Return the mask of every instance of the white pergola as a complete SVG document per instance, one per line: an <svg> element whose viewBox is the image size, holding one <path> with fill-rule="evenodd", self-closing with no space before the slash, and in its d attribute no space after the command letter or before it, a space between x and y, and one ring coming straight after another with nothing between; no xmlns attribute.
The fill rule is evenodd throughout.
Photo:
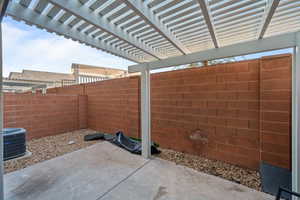
<svg viewBox="0 0 300 200"><path fill-rule="evenodd" d="M293 191L300 192L300 128L299 124L300 106L300 51L300 0L10 0L7 9L3 6L7 0L0 0L0 9L1 13L6 10L6 14L16 20L27 23L95 48L105 51L117 56L136 62L137 64L129 67L129 72L141 72L141 108L143 157L150 158L151 127L150 106L150 70L209 60L248 54L286 48L293 48L292 91L292 177ZM3 123L2 117L0 117L0 129Z"/></svg>

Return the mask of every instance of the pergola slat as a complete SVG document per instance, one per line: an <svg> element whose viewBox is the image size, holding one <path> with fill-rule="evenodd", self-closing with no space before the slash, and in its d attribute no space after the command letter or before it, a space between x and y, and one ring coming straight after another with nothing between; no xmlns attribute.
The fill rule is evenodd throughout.
<svg viewBox="0 0 300 200"><path fill-rule="evenodd" d="M158 32L167 40L172 44L184 55L190 53L190 52L164 25L160 22L158 18L154 16L148 8L143 2L134 0L124 0L124 3L129 7L142 18L143 18L143 20L151 26Z"/></svg>
<svg viewBox="0 0 300 200"><path fill-rule="evenodd" d="M34 9L36 12L41 13L42 13L47 6L49 2L46 0L39 0L35 8Z"/></svg>
<svg viewBox="0 0 300 200"><path fill-rule="evenodd" d="M20 4L25 7L28 7L30 4L32 0L20 0Z"/></svg>
<svg viewBox="0 0 300 200"><path fill-rule="evenodd" d="M125 41L139 49L144 52L152 56L157 59L160 59L160 55L156 55L158 54L158 52L147 46L137 41L136 39L125 33L113 24L112 24L107 20L104 18L100 18L100 16L95 13L90 11L88 7L85 6L80 4L77 0L73 1L59 0L49 0L51 3L66 10L79 18L103 30L120 39Z"/></svg>

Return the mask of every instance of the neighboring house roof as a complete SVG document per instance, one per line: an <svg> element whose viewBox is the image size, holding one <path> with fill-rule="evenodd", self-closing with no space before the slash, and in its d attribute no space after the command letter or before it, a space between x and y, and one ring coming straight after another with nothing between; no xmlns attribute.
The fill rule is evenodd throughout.
<svg viewBox="0 0 300 200"><path fill-rule="evenodd" d="M68 74L69 73L62 73L50 72L42 71L28 70L24 70L21 72L11 72L9 75L8 79L10 80L14 80L32 82L54 83L59 83L63 81L75 81L75 77L78 75L74 72L78 69L78 74L80 76L92 76L99 77L114 78L121 77L127 74L126 70L115 69L111 68L93 66L89 65L79 64L72 64L72 73Z"/></svg>
<svg viewBox="0 0 300 200"><path fill-rule="evenodd" d="M22 73L18 72L10 72L9 77L7 78L12 79L18 80L22 78Z"/></svg>
<svg viewBox="0 0 300 200"><path fill-rule="evenodd" d="M77 69L79 74L92 75L113 76L117 76L124 75L128 72L126 70L116 69L112 68L102 67L95 66L82 64L73 63L72 66L72 72L74 72L76 68Z"/></svg>
<svg viewBox="0 0 300 200"><path fill-rule="evenodd" d="M9 79L14 80L25 80L38 81L53 82L57 82L63 80L75 80L74 75L72 74L61 73L49 72L41 71L27 70L23 70L21 73L17 72L11 72L9 76Z"/></svg>
<svg viewBox="0 0 300 200"><path fill-rule="evenodd" d="M4 91L9 92L22 92L30 90L33 88L40 87L45 85L48 88L56 87L60 87L66 85L78 84L83 83L93 82L101 80L106 80L106 79L123 77L127 75L127 70L122 70L110 68L93 66L81 64L72 64L72 73L61 73L41 71L29 70L24 70L21 72L10 72L9 77L4 79Z"/></svg>

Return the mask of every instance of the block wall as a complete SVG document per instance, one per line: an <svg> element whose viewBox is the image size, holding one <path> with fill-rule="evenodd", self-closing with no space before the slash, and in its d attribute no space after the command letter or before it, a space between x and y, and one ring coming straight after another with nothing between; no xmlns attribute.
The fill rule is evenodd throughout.
<svg viewBox="0 0 300 200"><path fill-rule="evenodd" d="M47 94L49 95L31 94L16 94L4 93L4 128L13 127L21 127L27 129L27 139L39 138L75 130L87 126L85 121L83 120L84 112L78 112L85 110L83 109L85 102L77 95L55 95Z"/></svg>
<svg viewBox="0 0 300 200"><path fill-rule="evenodd" d="M128 78L116 79L87 84L85 90L88 97L88 127L103 132L114 133L120 130L125 132L127 135L137 137L139 136L140 129L139 106L139 77L130 77Z"/></svg>
<svg viewBox="0 0 300 200"><path fill-rule="evenodd" d="M50 94L48 93L52 94L51 93L57 94L61 94L68 95L66 94L75 95L84 95L85 93L85 85L83 84L79 84L81 85L73 85L61 87L51 88L47 89L47 93Z"/></svg>
<svg viewBox="0 0 300 200"><path fill-rule="evenodd" d="M260 92L261 98L261 137L262 141L261 146L261 159L266 162L280 167L289 168L291 167L291 68L292 56L282 55L280 56L266 57L261 60L261 88Z"/></svg>
<svg viewBox="0 0 300 200"><path fill-rule="evenodd" d="M260 160L259 114L259 60L249 61L176 71L156 74L152 75L151 85L152 99L152 138L164 147L199 155L203 155L207 157L232 163L251 168L257 168Z"/></svg>
<svg viewBox="0 0 300 200"><path fill-rule="evenodd" d="M291 137L291 55L280 55L247 61L231 63L152 74L151 79L152 139L157 142L163 147L198 155L202 155L212 159L220 160L257 170L261 161L278 166L290 169L291 155L290 141ZM56 93L87 94L87 127L93 129L104 132L113 133L120 130L124 131L127 135L138 137L140 133L140 77L129 77L86 84L67 88L56 89Z"/></svg>
<svg viewBox="0 0 300 200"><path fill-rule="evenodd" d="M79 129L84 129L88 128L88 96L86 95L78 95L78 125Z"/></svg>

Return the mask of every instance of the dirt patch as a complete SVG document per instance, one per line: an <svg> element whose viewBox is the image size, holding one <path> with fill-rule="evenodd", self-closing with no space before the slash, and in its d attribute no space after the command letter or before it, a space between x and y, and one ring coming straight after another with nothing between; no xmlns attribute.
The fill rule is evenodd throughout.
<svg viewBox="0 0 300 200"><path fill-rule="evenodd" d="M183 153L165 149L161 149L162 153L156 156L160 157L160 158L174 162L177 164L189 167L198 171L213 175L218 176L231 181L241 184L259 191L261 191L261 181L260 174L256 171L242 168L235 165L230 164L220 161L212 160L202 157Z"/></svg>
<svg viewBox="0 0 300 200"><path fill-rule="evenodd" d="M53 136L45 137L39 139L35 139L27 142L27 149L33 154L28 158L6 161L4 164L5 169L5 173L12 172L43 161L48 160L55 157L63 155L67 153L75 151L86 147L101 141L102 140L85 142L83 139L84 136L89 134L97 132L92 130L87 129L84 129Z"/></svg>

